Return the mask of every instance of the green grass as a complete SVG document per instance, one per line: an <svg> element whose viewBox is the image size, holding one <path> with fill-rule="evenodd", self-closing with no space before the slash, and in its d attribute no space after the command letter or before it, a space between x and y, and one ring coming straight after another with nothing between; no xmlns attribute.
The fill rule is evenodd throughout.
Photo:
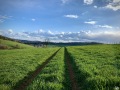
<svg viewBox="0 0 120 90"><path fill-rule="evenodd" d="M62 48L56 55L46 66L42 71L34 80L31 85L26 89L29 90L68 90L66 89L70 90L69 87L68 87L64 85L68 82L64 81L66 80L65 75L66 74L65 70L64 55L64 48Z"/></svg>
<svg viewBox="0 0 120 90"><path fill-rule="evenodd" d="M115 86L120 88L120 45L89 45L87 46L75 46L67 47L67 49L70 55L71 61L77 82L79 86L80 90L115 90ZM5 40L1 40L0 42L1 46L3 44L7 46L9 50L0 50L0 90L12 90L22 82L25 78L31 74L31 72L35 71L38 66L39 66L49 57L56 51L60 48L59 47L55 47L55 48L51 47L43 48L34 48L31 46L11 41ZM65 58L64 48L62 48L45 67L42 71L33 81L27 88L27 90L70 90L71 88L70 81L69 77L66 63ZM13 47L18 44L22 49L13 48Z"/></svg>
<svg viewBox="0 0 120 90"><path fill-rule="evenodd" d="M33 46L28 45L17 42L13 41L0 39L0 49L18 49L29 48L33 48Z"/></svg>
<svg viewBox="0 0 120 90"><path fill-rule="evenodd" d="M0 50L0 90L13 90L14 87L19 84L21 80L22 80L30 74L30 72L32 72L39 66L49 57L57 50L59 49L57 48L30 48L32 49L28 48L30 49L21 49L5 50Z"/></svg>
<svg viewBox="0 0 120 90"><path fill-rule="evenodd" d="M67 47L68 50L72 60L72 62L74 65L74 69L76 74L76 78L78 82L79 86L79 87L83 88L80 90L114 90L115 86L120 87L120 45L93 45L91 46L70 47Z"/></svg>

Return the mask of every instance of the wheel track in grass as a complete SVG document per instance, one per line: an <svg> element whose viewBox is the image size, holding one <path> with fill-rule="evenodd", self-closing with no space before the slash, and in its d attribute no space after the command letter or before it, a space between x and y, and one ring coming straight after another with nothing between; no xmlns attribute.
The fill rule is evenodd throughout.
<svg viewBox="0 0 120 90"><path fill-rule="evenodd" d="M77 82L75 78L75 72L74 74L72 63L70 61L70 57L68 52L66 48L65 46L65 55L66 59L65 57L67 66L70 79L71 85L71 87L72 85L71 90L80 90L78 87L78 86Z"/></svg>
<svg viewBox="0 0 120 90"><path fill-rule="evenodd" d="M20 84L19 82L17 86L15 86L14 90L25 90L26 88L34 79L42 70L50 61L57 53L61 48L59 49L47 59L44 61L46 62L44 62L39 66L37 66L39 67L28 76L22 80L21 79L22 82Z"/></svg>

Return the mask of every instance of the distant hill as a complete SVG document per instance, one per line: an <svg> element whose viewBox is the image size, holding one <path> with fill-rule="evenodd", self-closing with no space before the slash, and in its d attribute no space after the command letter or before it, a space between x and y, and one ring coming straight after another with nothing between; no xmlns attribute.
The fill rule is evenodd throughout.
<svg viewBox="0 0 120 90"><path fill-rule="evenodd" d="M93 42L68 42L64 43L60 42L48 42L48 45L61 46L77 46L86 45L90 45L101 44L103 43ZM20 40L20 42L31 45L36 46L41 46L45 44L45 42L37 41L32 41L24 40Z"/></svg>
<svg viewBox="0 0 120 90"><path fill-rule="evenodd" d="M10 38L0 35L0 39L13 41L17 41L14 39Z"/></svg>
<svg viewBox="0 0 120 90"><path fill-rule="evenodd" d="M67 42L65 43L52 43L50 44L61 46L76 46L89 45L101 44L103 43L91 42Z"/></svg>
<svg viewBox="0 0 120 90"><path fill-rule="evenodd" d="M46 45L47 42L47 45L58 46L63 46L61 47L68 46L75 46L88 45L101 44L103 43L93 42L68 42L64 43L60 42L48 42L34 41L23 40L13 39L0 35L0 49L16 49L23 48L27 48L35 46L39 47L40 45L40 47Z"/></svg>
<svg viewBox="0 0 120 90"><path fill-rule="evenodd" d="M18 49L27 48L31 48L32 46L21 43L17 40L13 39L0 35L0 49Z"/></svg>

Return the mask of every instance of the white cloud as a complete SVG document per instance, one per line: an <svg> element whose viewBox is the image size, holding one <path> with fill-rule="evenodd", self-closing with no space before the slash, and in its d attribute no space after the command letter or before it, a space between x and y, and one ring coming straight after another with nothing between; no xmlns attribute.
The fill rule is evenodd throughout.
<svg viewBox="0 0 120 90"><path fill-rule="evenodd" d="M85 23L94 25L98 22L94 21L91 21L87 22L83 22Z"/></svg>
<svg viewBox="0 0 120 90"><path fill-rule="evenodd" d="M76 15L64 15L64 17L71 18L78 18L80 16Z"/></svg>
<svg viewBox="0 0 120 90"><path fill-rule="evenodd" d="M120 0L113 0L113 2L108 4L109 5L104 6L106 7L104 8L111 9L114 11L120 10Z"/></svg>
<svg viewBox="0 0 120 90"><path fill-rule="evenodd" d="M81 14L84 15L88 13L88 11L86 11Z"/></svg>
<svg viewBox="0 0 120 90"><path fill-rule="evenodd" d="M93 2L93 0L84 0L84 3L89 5L90 4L94 3Z"/></svg>
<svg viewBox="0 0 120 90"><path fill-rule="evenodd" d="M96 5L92 7L97 8L98 8Z"/></svg>
<svg viewBox="0 0 120 90"><path fill-rule="evenodd" d="M4 34L3 30L0 30L0 35L4 35Z"/></svg>
<svg viewBox="0 0 120 90"><path fill-rule="evenodd" d="M119 43L120 41L120 31L99 31L97 32L93 32L88 34L88 38L95 41L107 43L117 43L115 42Z"/></svg>
<svg viewBox="0 0 120 90"><path fill-rule="evenodd" d="M13 32L12 28L11 30L10 28L8 31L9 34L12 34Z"/></svg>
<svg viewBox="0 0 120 90"><path fill-rule="evenodd" d="M105 28L112 29L113 27L109 25L97 25L97 27Z"/></svg>
<svg viewBox="0 0 120 90"><path fill-rule="evenodd" d="M55 34L49 30L48 33L51 34Z"/></svg>
<svg viewBox="0 0 120 90"><path fill-rule="evenodd" d="M61 32L62 35L66 34L64 33L66 32Z"/></svg>
<svg viewBox="0 0 120 90"><path fill-rule="evenodd" d="M42 29L38 30L38 33L42 33L46 32Z"/></svg>
<svg viewBox="0 0 120 90"><path fill-rule="evenodd" d="M37 20L33 18L33 19L30 20L35 21Z"/></svg>
<svg viewBox="0 0 120 90"><path fill-rule="evenodd" d="M11 18L13 16L1 15L0 16L0 23L2 23L6 20Z"/></svg>
<svg viewBox="0 0 120 90"><path fill-rule="evenodd" d="M0 14L0 19L9 19L10 17L11 16L1 15Z"/></svg>
<svg viewBox="0 0 120 90"><path fill-rule="evenodd" d="M60 37L63 37L63 35L60 35Z"/></svg>
<svg viewBox="0 0 120 90"><path fill-rule="evenodd" d="M44 31L44 35L43 33L29 32L16 32L18 33L12 32L14 31L10 29L8 30L0 30L0 34L5 36L18 39L29 40L34 40L43 41L47 38L51 39L50 40L50 41L55 42L97 42L112 43L117 43L115 42L119 43L120 41L120 33L119 29L117 30L106 30L102 31L104 30L100 31L101 30L95 31L89 31L85 30L87 31L73 32L63 32L55 33L51 31L47 31L41 29L38 31L42 32Z"/></svg>
<svg viewBox="0 0 120 90"><path fill-rule="evenodd" d="M68 2L70 0L61 0L62 2L62 4L64 4Z"/></svg>

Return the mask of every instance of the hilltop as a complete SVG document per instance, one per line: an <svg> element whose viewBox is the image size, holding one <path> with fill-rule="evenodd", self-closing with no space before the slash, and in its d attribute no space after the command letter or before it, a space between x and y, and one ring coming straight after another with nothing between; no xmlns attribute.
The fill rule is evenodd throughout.
<svg viewBox="0 0 120 90"><path fill-rule="evenodd" d="M0 35L0 49L18 49L27 48L31 48L33 46L27 45L22 43L17 40L13 39Z"/></svg>

